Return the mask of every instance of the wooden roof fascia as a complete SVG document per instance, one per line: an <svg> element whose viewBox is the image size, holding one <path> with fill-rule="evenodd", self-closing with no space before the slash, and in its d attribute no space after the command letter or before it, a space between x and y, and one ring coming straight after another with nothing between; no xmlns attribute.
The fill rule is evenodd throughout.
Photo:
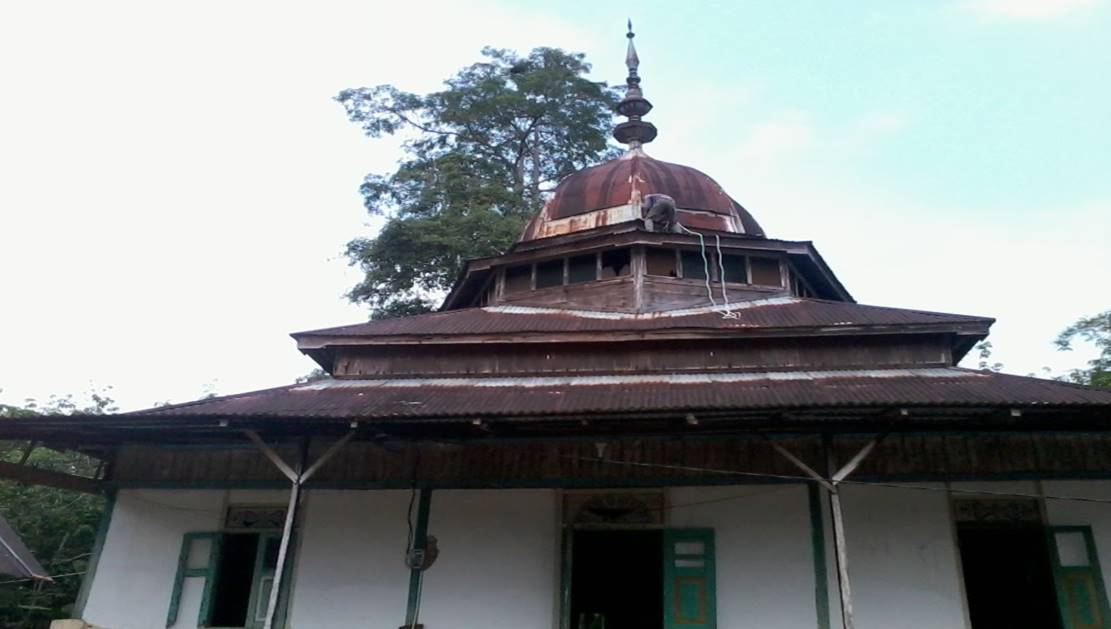
<svg viewBox="0 0 1111 629"><path fill-rule="evenodd" d="M627 342L654 340L675 340L745 338L787 338L853 336L870 336L939 333L951 333L962 336L986 336L993 320L961 322L944 322L925 324L827 326L808 327L737 329L676 328L660 330L632 330L628 331L464 334L386 335L367 336L361 335L339 336L300 334L295 337L302 352L335 347L404 345L445 345L503 343Z"/></svg>
<svg viewBox="0 0 1111 629"><path fill-rule="evenodd" d="M353 441L386 444L485 444L539 442L580 442L658 439L701 439L832 434L841 435L868 435L879 431L903 435L954 434L1106 434L1111 432L1111 411L1105 407L1054 407L1022 406L1027 411L1017 420L1008 413L1012 405L998 406L907 407L912 415L899 418L900 407L796 409L743 413L693 411L700 421L696 426L685 421L687 412L540 417L518 416L482 418L490 430L472 431L473 418L447 418L396 422L376 421L361 424ZM99 445L164 448L178 446L251 448L240 432L244 429L256 430L269 440L287 446L307 436L338 437L351 432L350 421L313 419L298 423L286 417L273 419L257 418L234 418L234 425L216 431L181 430L179 425L141 435L116 434L111 426L89 436ZM102 492L103 481L31 468L13 473L7 469L23 467L4 462L0 467L0 477L89 493ZM542 430L554 423L573 430ZM634 422L640 420L657 423L639 427ZM668 428L659 428L659 421L668 421ZM444 432L448 426L465 432ZM529 427L542 428L537 431L519 431ZM216 423L210 420L206 427L215 429Z"/></svg>
<svg viewBox="0 0 1111 629"><path fill-rule="evenodd" d="M812 242L798 243L804 246L794 250L787 251L787 256L795 262L796 269L802 273L807 280L813 284L815 279L819 279L821 284L838 300L856 304L856 301L832 271ZM797 263L804 261L814 268L807 269Z"/></svg>

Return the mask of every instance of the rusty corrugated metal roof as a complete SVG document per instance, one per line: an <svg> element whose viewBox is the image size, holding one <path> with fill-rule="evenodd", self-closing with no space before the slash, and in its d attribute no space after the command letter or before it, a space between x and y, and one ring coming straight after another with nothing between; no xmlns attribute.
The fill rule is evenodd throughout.
<svg viewBox="0 0 1111 629"><path fill-rule="evenodd" d="M393 419L555 416L568 414L666 412L893 406L987 407L1055 407L1096 406L1111 409L1111 391L1034 378L956 368L925 368L839 371L789 371L771 372L494 378L325 380L138 412L144 416L187 417L238 417L308 419Z"/></svg>
<svg viewBox="0 0 1111 629"><path fill-rule="evenodd" d="M520 306L498 306L454 310L394 319L377 320L345 326L295 333L293 337L300 340L310 337L368 337L540 333L651 331L693 329L746 331L753 330L804 328L850 328L875 326L953 324L992 324L991 318L862 305L854 303L783 297L730 304L728 308L736 317L724 317L724 307L710 307L642 314L581 311Z"/></svg>
<svg viewBox="0 0 1111 629"><path fill-rule="evenodd" d="M739 229L735 229L728 224L704 223L715 228L725 227L724 231L738 231L755 236L764 236L763 230L750 213L726 193L716 181L694 168L653 159L637 148L627 152L620 158L578 171L564 178L556 187L551 198L527 226L521 240L529 240L549 235L540 224L622 206L633 206L639 212L641 199L649 194L664 194L673 198L678 208L737 218ZM577 231L606 224L587 221L569 231Z"/></svg>
<svg viewBox="0 0 1111 629"><path fill-rule="evenodd" d="M21 539L4 518L0 515L0 574L32 579L50 581L50 577Z"/></svg>

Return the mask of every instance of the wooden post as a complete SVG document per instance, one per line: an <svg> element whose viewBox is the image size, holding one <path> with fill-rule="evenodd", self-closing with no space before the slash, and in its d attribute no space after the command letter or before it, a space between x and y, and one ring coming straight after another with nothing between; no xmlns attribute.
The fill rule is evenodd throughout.
<svg viewBox="0 0 1111 629"><path fill-rule="evenodd" d="M771 442L772 447L793 464L804 472L828 492L831 510L835 550L843 629L855 629L855 624L852 603L851 585L848 572L848 563L843 511L839 489L839 484L855 471L863 461L883 439L885 435L869 441L843 468L837 469L828 437L823 436L823 449L826 454L827 473L828 478L822 476L804 462L781 445Z"/></svg>
<svg viewBox="0 0 1111 629"><path fill-rule="evenodd" d="M852 583L849 579L849 552L844 537L844 512L841 508L841 494L836 484L845 478L837 479L837 462L834 458L830 438L822 438L822 448L825 452L825 467L834 485L828 489L830 497L830 512L833 522L833 557L837 565L837 584L841 597L841 624L844 629L854 629L858 626L852 614ZM855 468L864 457L857 456L848 465ZM870 446L864 449L871 451Z"/></svg>
<svg viewBox="0 0 1111 629"><path fill-rule="evenodd" d="M272 629L281 593L281 587L294 526L304 483L331 458L338 450L355 436L356 431L352 430L327 449L313 464L306 469L308 450L308 437L302 441L296 466L289 466L277 452L264 442L255 431L244 431L244 433L259 449L291 482L290 496L281 538L274 577L271 587L263 629Z"/></svg>
<svg viewBox="0 0 1111 629"><path fill-rule="evenodd" d="M840 597L843 629L854 629L855 625L852 604L851 584L849 579L846 541L844 531L843 514L839 492L836 488L829 492L835 548L835 556L838 574L838 582Z"/></svg>
<svg viewBox="0 0 1111 629"><path fill-rule="evenodd" d="M271 588L264 625L264 629L272 629L274 619L280 596L280 591L288 550L301 493L301 483L299 478L298 481L292 483L287 511L282 534L273 582Z"/></svg>

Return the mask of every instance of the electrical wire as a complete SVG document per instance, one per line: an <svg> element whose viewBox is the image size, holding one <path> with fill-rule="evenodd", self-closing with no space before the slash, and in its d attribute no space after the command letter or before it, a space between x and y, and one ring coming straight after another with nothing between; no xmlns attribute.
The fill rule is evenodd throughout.
<svg viewBox="0 0 1111 629"><path fill-rule="evenodd" d="M676 222L677 227L682 231L689 234L697 236L700 242L700 247L704 265L705 285L708 297L713 307L716 308L717 304L714 298L710 282L710 273L709 262L707 256L704 238L702 234L691 230Z"/></svg>
<svg viewBox="0 0 1111 629"><path fill-rule="evenodd" d="M726 319L736 319L740 316L730 309L724 278L724 269L720 244L720 237L716 234L714 235L718 264L720 270L719 277L723 301L720 311L715 309L719 308L712 291L710 266L706 248L704 235L677 223L676 225L680 231L698 237L700 244L700 250L704 265L704 279L707 295L713 308Z"/></svg>
<svg viewBox="0 0 1111 629"><path fill-rule="evenodd" d="M714 234L717 258L719 269L719 282L721 289L723 302L725 311L723 316L728 319L736 319L740 316L729 309L729 300L726 288L725 273L722 250L720 244L720 235Z"/></svg>
<svg viewBox="0 0 1111 629"><path fill-rule="evenodd" d="M844 479L837 484L842 485L851 485L968 495L977 495L1037 499L1111 505L1111 498L1095 498L1079 496L1068 496L1048 494L1031 494L1020 492L957 488L949 486L944 487L875 481ZM809 483L818 482L813 478L808 476L755 472L686 466L636 462L601 458L566 455L564 458L581 461L625 466L646 467L661 469L780 480L786 480ZM737 496L738 499L745 496Z"/></svg>

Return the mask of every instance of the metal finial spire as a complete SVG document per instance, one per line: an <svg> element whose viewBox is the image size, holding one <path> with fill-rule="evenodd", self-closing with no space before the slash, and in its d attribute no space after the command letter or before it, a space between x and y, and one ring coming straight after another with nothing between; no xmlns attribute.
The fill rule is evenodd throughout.
<svg viewBox="0 0 1111 629"><path fill-rule="evenodd" d="M626 93L624 98L617 106L617 110L620 115L626 116L629 120L618 125L614 131L614 136L619 142L627 144L632 148L636 148L645 143L652 141L657 136L657 129L651 124L640 119L652 109L651 104L643 95L640 85L641 80L638 74L639 60L633 41L635 34L632 29L631 19L628 19L626 66L629 72L626 82Z"/></svg>
<svg viewBox="0 0 1111 629"><path fill-rule="evenodd" d="M626 64L631 76L636 78L639 61L633 41L635 34L632 29L631 19L628 20L628 31L626 35L628 41L626 59Z"/></svg>

